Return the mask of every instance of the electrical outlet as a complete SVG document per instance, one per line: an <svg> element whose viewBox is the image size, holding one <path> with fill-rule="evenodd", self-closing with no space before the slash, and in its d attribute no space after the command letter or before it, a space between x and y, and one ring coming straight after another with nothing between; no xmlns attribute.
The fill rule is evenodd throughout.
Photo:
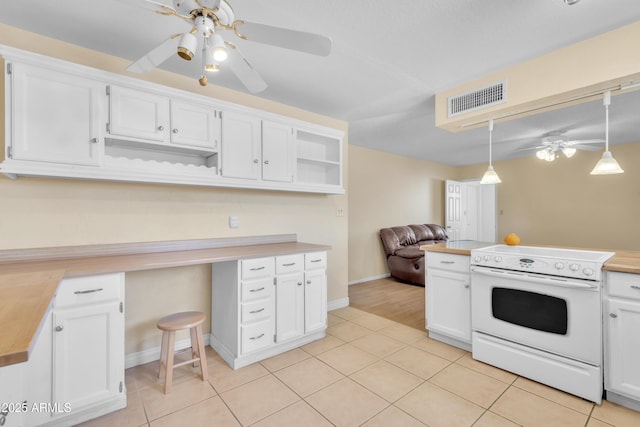
<svg viewBox="0 0 640 427"><path fill-rule="evenodd" d="M240 224L240 218L237 216L229 216L229 227L232 228L239 228Z"/></svg>
<svg viewBox="0 0 640 427"><path fill-rule="evenodd" d="M338 207L336 211L336 216L339 217L343 217L345 213L345 211L343 207Z"/></svg>

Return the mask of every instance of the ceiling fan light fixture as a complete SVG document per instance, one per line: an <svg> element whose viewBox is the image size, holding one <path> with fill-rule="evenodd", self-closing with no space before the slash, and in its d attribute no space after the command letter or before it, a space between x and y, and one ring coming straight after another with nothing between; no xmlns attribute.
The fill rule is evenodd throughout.
<svg viewBox="0 0 640 427"><path fill-rule="evenodd" d="M215 59L213 53L211 49L206 48L205 51L205 68L204 66L205 71L210 72L218 72L220 69L219 63Z"/></svg>
<svg viewBox="0 0 640 427"><path fill-rule="evenodd" d="M567 5L573 5L579 2L581 0L564 0L564 3Z"/></svg>
<svg viewBox="0 0 640 427"><path fill-rule="evenodd" d="M213 36L212 51L213 57L216 61L221 62L225 61L228 57L228 53L223 38L218 34L214 34Z"/></svg>
<svg viewBox="0 0 640 427"><path fill-rule="evenodd" d="M178 56L187 61L191 61L198 46L198 42L196 36L190 32L183 34L180 40L177 51Z"/></svg>
<svg viewBox="0 0 640 427"><path fill-rule="evenodd" d="M562 153L568 158L570 158L574 156L577 150L575 148L571 147L565 147L563 148L562 149Z"/></svg>

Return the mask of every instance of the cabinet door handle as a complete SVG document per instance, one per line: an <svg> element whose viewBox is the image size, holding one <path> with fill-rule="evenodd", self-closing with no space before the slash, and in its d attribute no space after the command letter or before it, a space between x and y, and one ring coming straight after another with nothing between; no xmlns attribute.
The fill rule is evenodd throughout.
<svg viewBox="0 0 640 427"><path fill-rule="evenodd" d="M470 284L465 284L464 287L466 289L470 288Z"/></svg>
<svg viewBox="0 0 640 427"><path fill-rule="evenodd" d="M307 280L306 282L307 284L311 284L313 282L311 280Z"/></svg>
<svg viewBox="0 0 640 427"><path fill-rule="evenodd" d="M260 162L259 161L258 159L254 159L253 162L254 163L256 164Z"/></svg>
<svg viewBox="0 0 640 427"><path fill-rule="evenodd" d="M160 125L159 127L158 125L158 130L161 131L165 130L164 129L164 126Z"/></svg>
<svg viewBox="0 0 640 427"><path fill-rule="evenodd" d="M262 291L266 288L262 287L261 288L253 289L252 288L249 292L253 293L256 292Z"/></svg>
<svg viewBox="0 0 640 427"><path fill-rule="evenodd" d="M180 131L176 128L175 128L171 131L175 134L176 134Z"/></svg>
<svg viewBox="0 0 640 427"><path fill-rule="evenodd" d="M250 268L250 271L257 271L262 270L266 267L262 266L260 267Z"/></svg>
<svg viewBox="0 0 640 427"><path fill-rule="evenodd" d="M636 285L630 285L631 288L636 290L640 290L640 286Z"/></svg>
<svg viewBox="0 0 640 427"><path fill-rule="evenodd" d="M74 294L88 294L98 292L103 290L103 288L97 288L95 289L86 290L80 291L75 291Z"/></svg>
<svg viewBox="0 0 640 427"><path fill-rule="evenodd" d="M268 165L270 163L269 160L265 160L264 163L266 165Z"/></svg>
<svg viewBox="0 0 640 427"><path fill-rule="evenodd" d="M298 282L297 284L298 286L302 286L302 282Z"/></svg>
<svg viewBox="0 0 640 427"><path fill-rule="evenodd" d="M265 308L261 308L257 310L250 311L250 314L254 314L259 313L265 310L263 309Z"/></svg>
<svg viewBox="0 0 640 427"><path fill-rule="evenodd" d="M445 264L453 264L456 262L454 261L440 261L440 263Z"/></svg>
<svg viewBox="0 0 640 427"><path fill-rule="evenodd" d="M290 263L286 263L281 265L286 266L289 267L287 266L292 266L296 264L297 263L294 262Z"/></svg>
<svg viewBox="0 0 640 427"><path fill-rule="evenodd" d="M92 143L97 143L99 142L98 139L99 138L93 138L89 141Z"/></svg>
<svg viewBox="0 0 640 427"><path fill-rule="evenodd" d="M264 335L264 333L261 334L257 336L253 337L248 338L251 340L254 340L262 338Z"/></svg>
<svg viewBox="0 0 640 427"><path fill-rule="evenodd" d="M56 325L55 330L57 332L59 332L63 330L63 326L59 326L61 325L57 326Z"/></svg>
<svg viewBox="0 0 640 427"><path fill-rule="evenodd" d="M613 313L610 313L610 317L612 318L616 318L618 317L617 314Z"/></svg>

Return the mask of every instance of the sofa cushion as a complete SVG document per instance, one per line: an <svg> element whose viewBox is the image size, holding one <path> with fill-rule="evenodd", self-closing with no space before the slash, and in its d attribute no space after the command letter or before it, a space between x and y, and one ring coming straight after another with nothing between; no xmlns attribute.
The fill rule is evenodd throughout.
<svg viewBox="0 0 640 427"><path fill-rule="evenodd" d="M417 241L421 241L434 240L435 238L432 231L427 225L423 224L413 224L409 226L415 234Z"/></svg>
<svg viewBox="0 0 640 427"><path fill-rule="evenodd" d="M435 224L428 224L427 227L430 228L433 234L435 240L446 240L449 238L448 237L445 230L442 226Z"/></svg>
<svg viewBox="0 0 640 427"><path fill-rule="evenodd" d="M404 246L416 244L418 240L417 240L415 235L413 231L410 227L406 226L396 226L391 228L396 235L401 246Z"/></svg>
<svg viewBox="0 0 640 427"><path fill-rule="evenodd" d="M424 252L416 245L411 245L413 246L407 246L396 250L395 255L398 256L405 258L418 258L424 256Z"/></svg>

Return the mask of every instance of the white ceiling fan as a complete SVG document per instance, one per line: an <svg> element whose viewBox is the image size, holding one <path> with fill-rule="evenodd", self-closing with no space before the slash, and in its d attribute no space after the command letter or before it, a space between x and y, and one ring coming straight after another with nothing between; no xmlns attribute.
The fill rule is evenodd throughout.
<svg viewBox="0 0 640 427"><path fill-rule="evenodd" d="M267 89L267 84L229 39L228 35L251 41L326 57L331 51L332 42L330 38L316 34L235 19L233 10L226 0L135 0L141 5L161 15L178 17L190 25L185 32L172 35L126 69L138 73L148 72L161 64L175 53L186 61L201 60L201 71L199 82L204 87L207 83L206 72L217 72L224 63L231 70L251 93L257 93Z"/></svg>
<svg viewBox="0 0 640 427"><path fill-rule="evenodd" d="M551 162L558 158L561 152L569 159L575 154L577 150L596 151L601 148L596 145L603 143L604 139L592 139L570 140L567 139L564 132L557 131L551 132L543 136L541 140L541 144L535 147L527 148L520 151L527 151L536 150L536 157L542 160Z"/></svg>

